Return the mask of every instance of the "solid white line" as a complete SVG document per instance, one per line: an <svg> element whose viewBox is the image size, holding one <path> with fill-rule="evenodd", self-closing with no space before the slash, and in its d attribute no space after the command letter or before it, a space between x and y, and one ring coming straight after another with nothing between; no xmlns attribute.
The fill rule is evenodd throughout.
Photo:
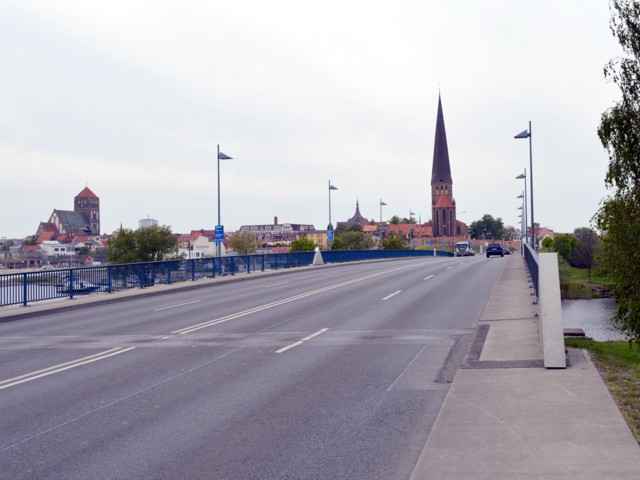
<svg viewBox="0 0 640 480"><path fill-rule="evenodd" d="M446 268L447 270L452 268L454 267L450 266Z"/></svg>
<svg viewBox="0 0 640 480"><path fill-rule="evenodd" d="M328 329L329 328L324 328L319 331L312 334L294 343L284 347L276 351L275 353L282 353L290 349L303 344L304 342L313 338L327 331Z"/></svg>
<svg viewBox="0 0 640 480"><path fill-rule="evenodd" d="M24 383L67 370L111 357L134 349L137 347L131 347L127 348L119 348L102 352L101 356L97 356L95 355L64 364L59 365L35 372L10 379L5 380L1 382L0 390Z"/></svg>
<svg viewBox="0 0 640 480"><path fill-rule="evenodd" d="M401 293L401 290L399 290L387 296L382 299L383 301L393 297Z"/></svg>
<svg viewBox="0 0 640 480"><path fill-rule="evenodd" d="M434 277L434 275L431 275L425 278L423 279L426 280L427 280Z"/></svg>
<svg viewBox="0 0 640 480"><path fill-rule="evenodd" d="M288 282L281 282L279 283L271 284L264 286L264 288L268 288L276 286L284 285L290 283Z"/></svg>
<svg viewBox="0 0 640 480"><path fill-rule="evenodd" d="M185 334L242 317L288 303L331 290L356 283L383 275L391 272L421 266L414 264L372 274L339 283L279 300L274 302L253 308L201 323L170 332L173 334Z"/></svg>
<svg viewBox="0 0 640 480"><path fill-rule="evenodd" d="M198 300L194 301L178 304L160 308L153 310L156 312L169 309L175 308L192 304L201 302L199 301L201 300Z"/></svg>

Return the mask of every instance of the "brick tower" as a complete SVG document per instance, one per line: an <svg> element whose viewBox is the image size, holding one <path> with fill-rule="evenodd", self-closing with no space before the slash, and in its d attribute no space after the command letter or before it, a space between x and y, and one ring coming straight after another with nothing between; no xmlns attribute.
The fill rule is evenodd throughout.
<svg viewBox="0 0 640 480"><path fill-rule="evenodd" d="M81 213L86 218L90 225L93 234L100 234L100 213L99 198L86 186L74 199L74 212Z"/></svg>
<svg viewBox="0 0 640 480"><path fill-rule="evenodd" d="M453 237L455 232L454 227L456 224L456 203L453 196L452 181L445 126L440 95L439 94L435 136L431 183L432 205L432 229L434 237Z"/></svg>

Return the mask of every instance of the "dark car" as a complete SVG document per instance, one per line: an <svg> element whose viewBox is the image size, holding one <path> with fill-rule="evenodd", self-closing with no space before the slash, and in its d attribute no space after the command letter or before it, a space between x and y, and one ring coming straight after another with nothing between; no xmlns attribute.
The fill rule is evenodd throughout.
<svg viewBox="0 0 640 480"><path fill-rule="evenodd" d="M502 257L504 256L504 252L500 244L498 243L489 243L486 250L486 254L487 258L493 255L499 255Z"/></svg>

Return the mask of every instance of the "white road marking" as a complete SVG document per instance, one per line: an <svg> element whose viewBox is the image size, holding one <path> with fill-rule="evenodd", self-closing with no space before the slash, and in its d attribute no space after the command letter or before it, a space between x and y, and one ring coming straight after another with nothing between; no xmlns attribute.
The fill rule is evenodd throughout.
<svg viewBox="0 0 640 480"><path fill-rule="evenodd" d="M430 279L434 277L434 275L431 275L423 279L426 280Z"/></svg>
<svg viewBox="0 0 640 480"><path fill-rule="evenodd" d="M288 282L282 282L278 283L271 284L264 286L264 288L270 288L276 286L284 285L290 283Z"/></svg>
<svg viewBox="0 0 640 480"><path fill-rule="evenodd" d="M387 296L382 299L383 301L393 297L401 293L401 290L399 290Z"/></svg>
<svg viewBox="0 0 640 480"><path fill-rule="evenodd" d="M453 266L450 266L446 268L447 270L453 268Z"/></svg>
<svg viewBox="0 0 640 480"><path fill-rule="evenodd" d="M304 342L317 336L327 331L328 329L329 328L324 328L319 331L312 334L294 343L284 347L276 351L275 353L282 353L290 349L303 344Z"/></svg>
<svg viewBox="0 0 640 480"><path fill-rule="evenodd" d="M50 367L6 380L0 381L0 390L40 378L91 363L130 351L135 349L137 347L131 347L127 348L119 347L99 353L93 355Z"/></svg>
<svg viewBox="0 0 640 480"><path fill-rule="evenodd" d="M200 302L200 300L196 300L194 301L188 302L159 308L158 309L154 309L154 312L156 312L164 310L176 308Z"/></svg>
<svg viewBox="0 0 640 480"><path fill-rule="evenodd" d="M305 298L311 296L338 288L356 283L392 272L409 268L419 267L421 264L414 264L372 274L339 283L286 298L280 300L239 312L191 326L170 332L173 334L187 334L205 328L249 315Z"/></svg>

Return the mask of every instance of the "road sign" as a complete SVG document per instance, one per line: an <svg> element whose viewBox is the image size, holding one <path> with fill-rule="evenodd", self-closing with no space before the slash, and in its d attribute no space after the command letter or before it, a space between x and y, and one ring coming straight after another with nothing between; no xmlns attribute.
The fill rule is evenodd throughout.
<svg viewBox="0 0 640 480"><path fill-rule="evenodd" d="M216 225L215 228L215 241L216 243L220 243L224 241L224 226L222 225Z"/></svg>

